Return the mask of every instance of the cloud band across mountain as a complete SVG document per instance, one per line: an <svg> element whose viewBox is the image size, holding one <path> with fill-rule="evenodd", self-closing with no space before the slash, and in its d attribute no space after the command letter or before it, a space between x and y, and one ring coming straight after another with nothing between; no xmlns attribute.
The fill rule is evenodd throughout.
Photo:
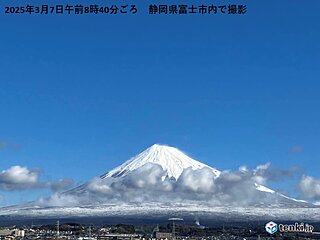
<svg viewBox="0 0 320 240"><path fill-rule="evenodd" d="M41 199L40 203L46 205L54 205L63 202L71 205L94 204L110 202L118 203L121 202L131 203L154 202L175 202L196 201L203 204L222 205L241 205L245 206L250 205L271 204L301 204L304 202L287 197L272 190L264 186L268 181L276 181L284 179L286 177L291 177L299 171L297 169L281 170L271 168L270 164L261 165L252 170L242 166L238 171L227 171L221 172L216 169L190 158L177 149L171 147L158 145L154 145L130 160L129 160L122 165L101 176L93 179L85 184L60 195L55 195L48 199Z"/></svg>

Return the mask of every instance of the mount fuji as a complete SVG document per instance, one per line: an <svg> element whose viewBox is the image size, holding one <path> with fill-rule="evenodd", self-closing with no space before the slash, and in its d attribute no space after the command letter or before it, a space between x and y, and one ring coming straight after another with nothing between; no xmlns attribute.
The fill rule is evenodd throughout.
<svg viewBox="0 0 320 240"><path fill-rule="evenodd" d="M218 179L222 172L201 162L191 158L178 149L167 145L154 144L153 145L137 155L133 157L119 166L111 170L100 176L100 179L104 182L116 182L123 181L132 174L138 171L142 168L148 165L158 165L164 170L160 176L162 182L168 179L172 181L177 181L185 170L194 170L192 171L206 169L212 172L213 178ZM273 195L279 199L283 198L284 203L290 203L294 204L307 202L288 197L258 183L253 183L254 188L259 192L262 192ZM87 189L90 182L80 186L67 192L67 194L78 193L82 194L89 189Z"/></svg>
<svg viewBox="0 0 320 240"><path fill-rule="evenodd" d="M176 148L165 145L155 144L153 145L137 155L133 157L119 166L111 170L100 176L100 178L110 182L122 181L133 173L148 165L155 165L159 166L164 170L160 177L163 182L167 179L174 181L178 180L180 176L185 169L199 170L205 168L210 169L217 178L221 172L216 169L209 166L191 158ZM75 193L79 191L84 191L88 185L88 183L66 192L69 193Z"/></svg>
<svg viewBox="0 0 320 240"><path fill-rule="evenodd" d="M92 216L165 216L174 214L182 216L193 215L220 218L218 217L237 219L269 219L271 214L274 220L278 218L287 219L308 219L319 218L320 214L319 208L309 203L289 197L275 191L256 181L259 176L261 169L250 171L243 168L237 172L220 171L212 167L191 158L176 148L170 146L155 144L112 170L92 179L84 184L63 193L55 194L48 198L43 198L24 205L9 207L0 209L0 216L27 216L36 217L45 216L49 217ZM277 208L276 212L272 213L269 208Z"/></svg>

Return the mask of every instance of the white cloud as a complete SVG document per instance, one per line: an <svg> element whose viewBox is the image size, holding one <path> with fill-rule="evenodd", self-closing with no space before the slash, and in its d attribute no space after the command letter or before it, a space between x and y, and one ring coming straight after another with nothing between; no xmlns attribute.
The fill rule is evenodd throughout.
<svg viewBox="0 0 320 240"><path fill-rule="evenodd" d="M21 148L21 145L19 144L14 143L1 139L0 140L0 150L11 149L15 150Z"/></svg>
<svg viewBox="0 0 320 240"><path fill-rule="evenodd" d="M165 177L166 173L160 165L149 163L130 173L125 177L116 179L110 178L105 179L95 178L90 181L76 191L60 194L55 194L46 202L43 198L41 204L53 204L57 205L62 204L59 201L69 204L86 204L130 202L146 202L150 201L155 202L159 201L164 202L199 201L204 201L208 204L218 205L222 204L246 205L259 203L261 200L274 202L278 199L268 199L267 193L256 190L255 183L265 184L269 181L277 181L286 177L290 177L297 172L293 170L282 170L271 167L270 163L260 165L253 169L242 167L237 171L225 171L218 177L208 168L193 170L190 168L185 169L176 181Z"/></svg>
<svg viewBox="0 0 320 240"><path fill-rule="evenodd" d="M295 154L304 152L304 147L299 145L296 145L289 148L289 153L291 153Z"/></svg>
<svg viewBox="0 0 320 240"><path fill-rule="evenodd" d="M59 179L58 181L54 182L49 182L45 185L48 185L52 191L57 192L62 190L66 190L72 187L73 185L73 180L71 179Z"/></svg>
<svg viewBox="0 0 320 240"><path fill-rule="evenodd" d="M39 172L35 170L29 170L28 168L20 166L13 166L6 170L3 170L0 174L0 188L4 190L11 190L24 189L33 188L38 186L38 182Z"/></svg>
<svg viewBox="0 0 320 240"><path fill-rule="evenodd" d="M60 207L75 206L79 204L79 199L80 198L69 195L62 195L58 193L54 193L49 197L51 198L41 198L35 203L41 206L53 206Z"/></svg>
<svg viewBox="0 0 320 240"><path fill-rule="evenodd" d="M320 200L320 180L310 176L307 176L303 175L298 186L298 190L306 197L309 199L316 200Z"/></svg>
<svg viewBox="0 0 320 240"><path fill-rule="evenodd" d="M192 170L192 168L188 168L183 171L177 182L177 187L183 190L194 192L208 193L213 192L214 192L215 188L214 177L215 179L215 174L209 168L205 168L198 170Z"/></svg>
<svg viewBox="0 0 320 240"><path fill-rule="evenodd" d="M45 188L51 189L54 192L69 188L73 185L73 181L70 179L61 179L55 182L45 181L40 180L40 170L31 170L24 166L18 166L13 166L7 169L8 170L3 170L0 174L0 190L9 191L18 191L30 189Z"/></svg>
<svg viewBox="0 0 320 240"><path fill-rule="evenodd" d="M148 163L139 168L134 171L134 173L129 175L125 180L124 184L127 186L135 188L148 188L156 186L159 186L159 184L162 184L161 177L166 174L165 173L161 166L157 164Z"/></svg>
<svg viewBox="0 0 320 240"><path fill-rule="evenodd" d="M105 184L103 180L100 178L94 178L89 182L87 186L88 190L94 193L106 194L111 192L112 191L110 186L107 185L109 184Z"/></svg>

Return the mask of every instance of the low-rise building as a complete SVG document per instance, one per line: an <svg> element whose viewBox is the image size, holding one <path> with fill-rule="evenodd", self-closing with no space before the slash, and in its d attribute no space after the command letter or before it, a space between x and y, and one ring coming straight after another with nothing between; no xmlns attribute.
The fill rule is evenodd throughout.
<svg viewBox="0 0 320 240"><path fill-rule="evenodd" d="M156 232L155 236L157 240L158 239L172 239L172 233L168 232Z"/></svg>

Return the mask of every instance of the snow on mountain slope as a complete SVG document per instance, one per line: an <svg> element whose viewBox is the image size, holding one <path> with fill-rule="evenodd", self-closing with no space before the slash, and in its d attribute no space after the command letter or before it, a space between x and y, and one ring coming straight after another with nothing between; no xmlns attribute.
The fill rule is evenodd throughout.
<svg viewBox="0 0 320 240"><path fill-rule="evenodd" d="M258 191L274 194L279 196L280 197L285 198L285 199L300 203L307 203L307 201L295 199L296 198L291 198L282 194L278 193L273 190L266 187L262 185L255 183L255 186Z"/></svg>
<svg viewBox="0 0 320 240"><path fill-rule="evenodd" d="M101 178L116 177L123 177L127 175L131 172L139 168L148 163L159 164L166 172L168 177L177 180L185 168L186 169L190 167L194 170L201 169L205 167L210 169L214 172L217 177L220 175L220 171L200 162L193 159L189 157L185 154L176 148L164 145L155 144L150 147L144 151L132 158L127 161L121 165L101 176Z"/></svg>
<svg viewBox="0 0 320 240"><path fill-rule="evenodd" d="M56 208L19 206L14 208L10 207L0 209L0 222L5 222L14 219L22 220L27 219L28 223L37 219L66 219L70 218L74 220L78 217L88 217L92 220L98 217L105 219L109 218L113 220L121 218L125 218L126 222L130 221L134 223L140 218L149 220L151 215L157 222L160 218L167 220L169 216L179 216L185 219L191 218L194 222L195 216L202 219L218 221L242 222L255 221L271 221L269 219L283 221L319 221L320 217L320 207L298 207L293 209L292 207L278 207L273 205L256 207L223 206L200 205L197 203L174 203L168 204L148 203L142 204L106 204L92 205L77 207L64 207Z"/></svg>

